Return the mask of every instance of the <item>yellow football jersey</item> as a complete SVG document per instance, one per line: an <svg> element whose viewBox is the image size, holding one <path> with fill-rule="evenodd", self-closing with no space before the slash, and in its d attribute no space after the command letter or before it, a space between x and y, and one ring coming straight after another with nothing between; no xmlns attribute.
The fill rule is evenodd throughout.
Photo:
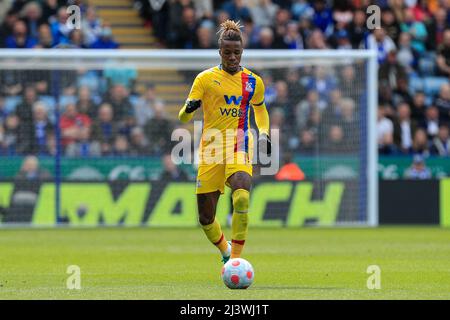
<svg viewBox="0 0 450 320"><path fill-rule="evenodd" d="M205 151L209 144L217 140L217 136L214 132L220 132L222 138L223 152L229 152L227 143L230 139L230 132L234 132L232 144L232 153L243 152L248 154L253 142L253 138L250 130L250 106L260 106L264 105L264 85L262 79L257 75L245 68L241 68L236 74L232 75L223 70L220 65L204 71L197 75L192 86L188 99L198 99L202 101L203 117L203 128L202 137L199 149L200 155ZM225 158L222 153L219 158Z"/></svg>

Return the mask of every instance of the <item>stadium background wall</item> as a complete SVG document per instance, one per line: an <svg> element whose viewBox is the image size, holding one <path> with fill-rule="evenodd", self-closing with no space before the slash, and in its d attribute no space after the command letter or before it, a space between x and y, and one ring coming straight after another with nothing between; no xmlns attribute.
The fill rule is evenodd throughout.
<svg viewBox="0 0 450 320"><path fill-rule="evenodd" d="M104 182L63 182L61 189L61 216L57 217L55 211L54 182L25 182L8 180L0 182L0 211L1 225L20 224L36 226L54 226L60 224L75 226L121 225L128 226L165 226L192 227L197 225L196 202L194 195L195 186L194 182L128 182L124 181ZM270 226L274 227L281 226L296 227L312 225L326 226L339 224L341 216L355 211L348 196L352 189L352 181L330 181L325 183L299 182L277 182L260 180L255 182L251 197L252 226L259 227ZM380 180L379 191L379 224L433 224L450 227L450 178L439 180L410 181L403 180ZM217 215L222 224L228 224L231 207L229 188L219 202Z"/></svg>

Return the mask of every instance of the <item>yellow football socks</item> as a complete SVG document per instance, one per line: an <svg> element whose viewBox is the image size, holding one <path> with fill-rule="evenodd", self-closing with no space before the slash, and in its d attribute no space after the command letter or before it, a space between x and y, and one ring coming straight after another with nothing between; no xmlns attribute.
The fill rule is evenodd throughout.
<svg viewBox="0 0 450 320"><path fill-rule="evenodd" d="M224 235L221 229L220 223L215 219L213 223L208 225L202 225L202 227L208 239L221 251L222 255L226 254L228 249L228 244Z"/></svg>
<svg viewBox="0 0 450 320"><path fill-rule="evenodd" d="M231 224L232 234L232 239L231 258L239 258L243 249L247 235L248 231L248 218L249 196L249 191L242 189L236 189L232 195L233 205L232 226Z"/></svg>

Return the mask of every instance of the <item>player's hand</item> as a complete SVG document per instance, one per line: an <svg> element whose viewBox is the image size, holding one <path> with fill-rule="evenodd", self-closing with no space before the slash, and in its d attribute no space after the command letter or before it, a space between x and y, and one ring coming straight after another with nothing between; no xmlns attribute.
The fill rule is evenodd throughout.
<svg viewBox="0 0 450 320"><path fill-rule="evenodd" d="M200 100L187 100L186 103L186 113L191 113L195 111L196 110L201 107L202 101Z"/></svg>
<svg viewBox="0 0 450 320"><path fill-rule="evenodd" d="M271 141L268 135L264 133L263 133L259 136L258 143L259 150L269 156L271 155Z"/></svg>

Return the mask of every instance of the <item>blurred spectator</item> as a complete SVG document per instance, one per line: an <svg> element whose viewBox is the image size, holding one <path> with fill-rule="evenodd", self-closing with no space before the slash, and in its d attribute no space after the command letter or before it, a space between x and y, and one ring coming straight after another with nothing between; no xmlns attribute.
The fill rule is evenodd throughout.
<svg viewBox="0 0 450 320"><path fill-rule="evenodd" d="M52 33L50 28L48 24L43 24L39 27L38 38L38 42L36 46L35 45L36 48L49 49L53 47L53 38Z"/></svg>
<svg viewBox="0 0 450 320"><path fill-rule="evenodd" d="M357 75L354 65L349 64L342 67L340 71L339 76L338 85L341 91L347 96L353 99L354 101L358 101L363 91L363 85L359 79L358 80ZM359 77L359 72L358 75Z"/></svg>
<svg viewBox="0 0 450 320"><path fill-rule="evenodd" d="M356 111L355 100L346 97L341 100L341 118L340 123L343 129L346 134L346 138L352 138L352 143L355 145L359 144L359 139L360 135L358 134L359 128L359 123Z"/></svg>
<svg viewBox="0 0 450 320"><path fill-rule="evenodd" d="M409 33L401 32L399 37L397 57L398 64L402 66L408 74L412 73L417 66L417 62L419 58L420 54L411 46L411 37Z"/></svg>
<svg viewBox="0 0 450 320"><path fill-rule="evenodd" d="M335 124L340 122L342 117L342 93L339 89L335 89L330 92L330 97L329 102L326 108L323 110L322 115L322 121L324 125L328 125Z"/></svg>
<svg viewBox="0 0 450 320"><path fill-rule="evenodd" d="M99 142L95 141L91 141L90 138L91 128L87 126L86 130L82 130L78 138L77 142L72 143L67 147L66 152L66 156L71 157L97 157L101 155L101 146Z"/></svg>
<svg viewBox="0 0 450 320"><path fill-rule="evenodd" d="M35 156L30 155L26 157L23 161L21 168L16 177L16 179L21 180L41 180L48 179L51 177L48 171L40 167L39 159Z"/></svg>
<svg viewBox="0 0 450 320"><path fill-rule="evenodd" d="M163 171L160 176L159 179L166 182L171 181L188 181L188 176L186 172L178 166L174 164L171 158L171 154L165 154L162 158L163 167Z"/></svg>
<svg viewBox="0 0 450 320"><path fill-rule="evenodd" d="M419 126L423 128L426 132L429 140L432 140L438 134L440 121L439 118L439 112L438 108L432 105L426 109L425 114L425 119L423 119L420 123L419 121Z"/></svg>
<svg viewBox="0 0 450 320"><path fill-rule="evenodd" d="M114 140L119 131L116 122L113 121L113 110L110 104L104 103L99 107L98 113L98 117L94 122L92 128L92 139L100 143L102 153L105 154L111 152Z"/></svg>
<svg viewBox="0 0 450 320"><path fill-rule="evenodd" d="M323 32L319 29L314 29L309 35L307 39L307 49L314 49L319 50L324 49L328 49L329 47L326 42L325 36L324 36Z"/></svg>
<svg viewBox="0 0 450 320"><path fill-rule="evenodd" d="M270 120L270 124L271 130L278 130L279 134L281 155L283 151L282 148L288 144L289 130L286 125L284 111L278 108L270 108L270 115L269 113Z"/></svg>
<svg viewBox="0 0 450 320"><path fill-rule="evenodd" d="M265 27L260 29L258 41L252 45L252 49L273 49L274 47L274 33L272 29L268 27Z"/></svg>
<svg viewBox="0 0 450 320"><path fill-rule="evenodd" d="M385 116L385 106L381 104L378 108L377 125L377 130L378 152L381 154L391 154L395 153L395 148L393 136L393 124L391 120Z"/></svg>
<svg viewBox="0 0 450 320"><path fill-rule="evenodd" d="M66 7L60 7L57 12L57 20L54 21L50 23L50 25L54 42L55 45L62 44L67 44L70 42L69 39L69 35L72 29L71 27L67 25L68 16L67 9Z"/></svg>
<svg viewBox="0 0 450 320"><path fill-rule="evenodd" d="M230 19L233 20L238 21L242 21L250 17L251 16L249 8L245 5L245 1L241 0L230 0L232 1L228 1L223 5L222 9L228 13Z"/></svg>
<svg viewBox="0 0 450 320"><path fill-rule="evenodd" d="M382 28L380 29L376 29L367 37L365 45L366 49L376 50L378 53L378 63L381 64L385 61L387 57L389 52L396 50L396 46L393 40L387 35L385 30Z"/></svg>
<svg viewBox="0 0 450 320"><path fill-rule="evenodd" d="M18 12L12 9L10 9L6 14L4 18L5 19L0 19L2 22L0 26L0 48L2 48L6 47L6 40L13 32L15 23L19 20Z"/></svg>
<svg viewBox="0 0 450 320"><path fill-rule="evenodd" d="M97 108L97 104L96 104L91 96L91 93L89 87L85 86L81 86L78 90L78 95L76 105L79 113L84 114L93 119L96 117L98 111Z"/></svg>
<svg viewBox="0 0 450 320"><path fill-rule="evenodd" d="M343 130L341 126L337 125L331 125L328 130L328 139L325 140L323 148L324 152L327 152L333 154L339 153L343 153L347 152L347 146L344 139L345 135Z"/></svg>
<svg viewBox="0 0 450 320"><path fill-rule="evenodd" d="M197 37L193 47L196 49L213 49L217 47L214 43L213 32L210 27L204 26L200 26L197 30Z"/></svg>
<svg viewBox="0 0 450 320"><path fill-rule="evenodd" d="M5 155L9 156L13 156L22 151L18 146L19 140L19 127L20 121L17 115L13 114L7 115L4 125L3 136L1 140L0 140L2 152Z"/></svg>
<svg viewBox="0 0 450 320"><path fill-rule="evenodd" d="M398 120L394 124L394 141L397 146L401 152L406 154L410 153L412 148L413 142L413 137L417 128L417 123L411 119L410 114L410 106L406 103L401 103L397 108L397 112Z"/></svg>
<svg viewBox="0 0 450 320"><path fill-rule="evenodd" d="M416 4L415 5L411 7L414 15L414 19L417 21L424 22L428 21L431 17L432 14L430 10L427 2L430 2L427 0L416 0Z"/></svg>
<svg viewBox="0 0 450 320"><path fill-rule="evenodd" d="M153 118L154 114L154 106L157 104L162 104L163 102L161 99L157 98L154 85L149 84L143 96L142 95L136 104L135 103L134 109L134 113L136 120L137 126L144 126L149 120Z"/></svg>
<svg viewBox="0 0 450 320"><path fill-rule="evenodd" d="M42 19L42 9L38 2L33 1L27 3L23 8L21 14L22 18L27 25L28 33L29 37L35 40L39 39L38 38L39 27L46 21Z"/></svg>
<svg viewBox="0 0 450 320"><path fill-rule="evenodd" d="M413 9L407 8L404 11L404 19L400 26L401 32L405 32L410 34L412 39L411 44L412 46L417 52L422 53L425 51L425 44L428 34L424 23L419 21L415 21Z"/></svg>
<svg viewBox="0 0 450 320"><path fill-rule="evenodd" d="M380 90L385 93L388 97L392 96L392 91L396 89L399 78L406 78L407 76L406 72L403 66L397 61L396 56L397 58L397 53L395 50L391 50L388 54L386 60L380 65L378 73L379 82Z"/></svg>
<svg viewBox="0 0 450 320"><path fill-rule="evenodd" d="M271 0L256 0L257 4L250 8L251 17L256 27L271 27L274 22L276 14L279 9L278 5L274 4Z"/></svg>
<svg viewBox="0 0 450 320"><path fill-rule="evenodd" d="M91 44L90 48L93 49L116 49L120 47L120 45L115 41L114 41L111 28L107 26L103 26L97 40Z"/></svg>
<svg viewBox="0 0 450 320"><path fill-rule="evenodd" d="M311 5L307 0L293 0L292 3L291 7L291 11L293 15L293 19L297 20L308 19L312 19L314 15L314 10Z"/></svg>
<svg viewBox="0 0 450 320"><path fill-rule="evenodd" d="M327 105L325 101L320 99L318 92L314 90L307 91L307 98L301 101L296 107L296 123L299 129L304 128L311 113L316 110L320 112L325 109Z"/></svg>
<svg viewBox="0 0 450 320"><path fill-rule="evenodd" d="M0 125L1 127L4 123L9 113L7 109L6 108L5 101L4 97L0 95Z"/></svg>
<svg viewBox="0 0 450 320"><path fill-rule="evenodd" d="M75 104L71 103L67 105L64 113L61 117L59 125L61 129L61 134L62 138L61 143L64 148L73 143L77 142L80 138L85 136L84 130L90 130L91 123L91 119L87 115L79 113Z"/></svg>
<svg viewBox="0 0 450 320"><path fill-rule="evenodd" d="M272 73L264 71L266 72L261 73L261 77L262 77L265 88L265 94L264 96L266 104L269 105L275 100L277 94L276 91L275 85L273 79Z"/></svg>
<svg viewBox="0 0 450 320"><path fill-rule="evenodd" d="M171 32L171 36L170 41L172 47L182 49L192 49L196 40L196 36L199 25L195 18L195 10L191 7L184 7L181 16L181 24L174 26ZM179 19L180 15L177 19Z"/></svg>
<svg viewBox="0 0 450 320"><path fill-rule="evenodd" d="M42 19L45 21L50 21L50 18L57 15L59 6L63 5L63 1L64 3L67 1L53 0L45 0L40 2L44 3L42 5Z"/></svg>
<svg viewBox="0 0 450 320"><path fill-rule="evenodd" d="M32 127L33 115L33 106L37 100L37 95L36 90L33 86L29 85L25 88L23 97L22 102L17 106L15 111L21 122L21 127L25 129Z"/></svg>
<svg viewBox="0 0 450 320"><path fill-rule="evenodd" d="M337 84L336 80L331 73L331 69L325 66L317 65L314 69L314 76L310 78L306 85L306 90L313 90L317 91L319 95L322 100L328 101L329 99L330 92L336 88Z"/></svg>
<svg viewBox="0 0 450 320"><path fill-rule="evenodd" d="M441 86L440 89L438 97L435 99L434 104L439 110L440 116L442 120L447 122L450 121L450 84L446 83Z"/></svg>
<svg viewBox="0 0 450 320"><path fill-rule="evenodd" d="M294 21L292 21L287 24L286 29L286 34L283 39L284 42L288 49L304 49L304 46L302 37L299 31L298 24Z"/></svg>
<svg viewBox="0 0 450 320"><path fill-rule="evenodd" d="M441 45L444 40L444 33L447 27L448 29L447 16L447 11L443 7L439 7L434 13L430 23L428 23L427 28L428 37L427 38L427 48L434 51Z"/></svg>
<svg viewBox="0 0 450 320"><path fill-rule="evenodd" d="M388 8L386 8L382 10L381 19L381 24L382 28L386 30L386 34L395 42L397 42L399 38L400 30L400 25L397 20L392 10Z"/></svg>
<svg viewBox="0 0 450 320"><path fill-rule="evenodd" d="M411 116L415 121L420 122L425 118L425 111L427 107L425 100L426 97L423 91L416 91L413 97L413 101L411 107Z"/></svg>
<svg viewBox="0 0 450 320"><path fill-rule="evenodd" d="M129 92L124 86L120 84L116 84L110 89L110 93L108 97L105 102L109 103L113 107L114 121L120 122L124 122L126 117L133 114L133 107L129 99Z"/></svg>
<svg viewBox="0 0 450 320"><path fill-rule="evenodd" d="M6 47L12 49L17 49L32 48L38 43L35 39L27 35L27 29L26 25L23 21L19 20L14 23L13 34L6 38Z"/></svg>
<svg viewBox="0 0 450 320"><path fill-rule="evenodd" d="M5 0L1 2L0 3L0 21L4 21L3 20L6 14L7 16L8 11L11 7L12 3L13 5L14 0Z"/></svg>
<svg viewBox="0 0 450 320"><path fill-rule="evenodd" d="M84 49L88 48L84 43L83 33L81 30L77 29L74 29L70 31L69 36L69 42L73 49Z"/></svg>
<svg viewBox="0 0 450 320"><path fill-rule="evenodd" d="M405 102L409 104L407 105L412 105L413 100L412 96L411 96L408 84L408 78L406 77L400 77L398 78L397 79L397 83L396 87L393 92L392 95L391 102L392 100L393 105L397 105L403 102Z"/></svg>
<svg viewBox="0 0 450 320"><path fill-rule="evenodd" d="M354 13L353 21L350 22L348 29L351 43L353 48L355 49L359 48L365 38L367 33L368 33L368 30L366 26L366 13L362 10L355 10Z"/></svg>
<svg viewBox="0 0 450 320"><path fill-rule="evenodd" d="M143 129L140 127L134 127L131 131L130 151L131 155L141 156L146 155L148 155L150 150L147 139L145 137Z"/></svg>
<svg viewBox="0 0 450 320"><path fill-rule="evenodd" d="M83 33L84 44L87 48L93 45L101 35L102 29L102 22L100 18L98 18L95 8L93 6L89 6L86 10L85 18L82 20L82 24L81 29Z"/></svg>
<svg viewBox="0 0 450 320"><path fill-rule="evenodd" d="M446 124L441 124L439 128L439 131L437 136L433 139L431 148L430 149L430 153L433 155L437 155L441 156L446 157L450 156L450 141L449 126Z"/></svg>
<svg viewBox="0 0 450 320"><path fill-rule="evenodd" d="M305 175L304 173L297 164L293 161L292 156L289 152L284 155L283 164L282 166L279 170L275 176L275 179L279 181L301 181L305 179Z"/></svg>
<svg viewBox="0 0 450 320"><path fill-rule="evenodd" d="M447 29L443 34L443 39L437 50L437 56L436 61L438 69L441 75L445 76L450 77L450 29Z"/></svg>
<svg viewBox="0 0 450 320"><path fill-rule="evenodd" d="M409 179L430 179L432 176L431 170L427 167L426 167L424 158L420 155L415 155L413 159L413 162L411 166L406 170L404 174L404 178Z"/></svg>
<svg viewBox="0 0 450 320"><path fill-rule="evenodd" d="M411 150L412 154L419 154L424 156L428 156L430 154L429 149L429 144L426 132L422 129L417 129L414 134L413 142Z"/></svg>
<svg viewBox="0 0 450 320"><path fill-rule="evenodd" d="M160 155L166 152L169 152L172 143L170 138L173 130L173 124L167 117L164 108L164 104L157 103L154 107L154 115L153 119L149 120L144 127L144 131L149 143L150 149L153 154L158 154Z"/></svg>
<svg viewBox="0 0 450 320"><path fill-rule="evenodd" d="M299 133L299 137L298 141L294 141L295 144L291 146L291 149L293 149L302 155L311 155L315 153L313 152L318 152L318 148L319 146L317 140L317 138L313 130L306 129L304 130L300 130Z"/></svg>
<svg viewBox="0 0 450 320"><path fill-rule="evenodd" d="M129 156L130 154L129 144L127 139L126 136L120 135L119 135L115 137L112 153L111 155L120 157Z"/></svg>
<svg viewBox="0 0 450 320"><path fill-rule="evenodd" d="M319 28L322 32L326 34L330 34L331 33L331 29L333 25L333 15L331 10L327 5L326 1L324 0L317 0L313 2L314 13L313 18L313 22L315 26Z"/></svg>
<svg viewBox="0 0 450 320"><path fill-rule="evenodd" d="M31 138L27 139L30 144L26 149L26 153L41 155L45 155L49 154L48 146L47 144L49 135L53 134L54 127L48 118L46 106L41 102L36 102L33 106L33 126L22 130L31 130L30 134Z"/></svg>
<svg viewBox="0 0 450 320"><path fill-rule="evenodd" d="M286 71L286 81L288 89L288 91L292 98L290 99L294 102L298 102L305 98L305 91L302 85L301 86L300 74L299 70L296 68L291 68Z"/></svg>

